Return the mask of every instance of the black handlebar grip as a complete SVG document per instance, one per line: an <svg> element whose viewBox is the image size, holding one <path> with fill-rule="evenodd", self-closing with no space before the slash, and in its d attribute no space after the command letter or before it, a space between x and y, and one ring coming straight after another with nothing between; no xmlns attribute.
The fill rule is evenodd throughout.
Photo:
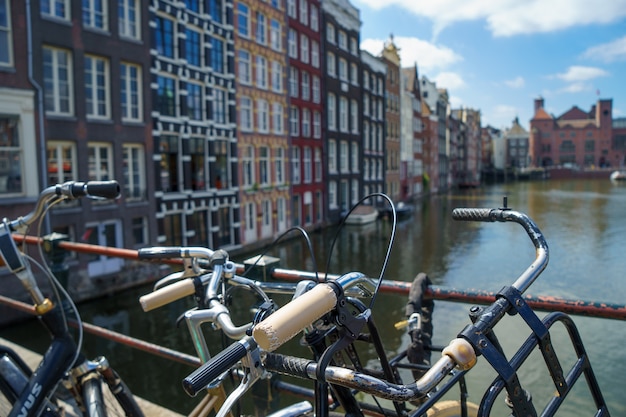
<svg viewBox="0 0 626 417"><path fill-rule="evenodd" d="M250 345L251 338L244 338L242 341L238 341L232 344L197 369L182 381L184 391L189 395L195 397L199 391L204 389L211 382L233 366L240 360L245 357Z"/></svg>
<svg viewBox="0 0 626 417"><path fill-rule="evenodd" d="M265 357L264 363L265 369L271 372L275 372L281 374L295 376L304 379L310 379L307 370L308 365L315 362L308 359L301 358L268 352Z"/></svg>
<svg viewBox="0 0 626 417"><path fill-rule="evenodd" d="M142 248L138 250L138 258L146 260L153 259L168 259L181 258L181 247L150 247L148 248Z"/></svg>
<svg viewBox="0 0 626 417"><path fill-rule="evenodd" d="M496 221L495 213L498 209L482 208L458 208L453 210L452 214L453 220L467 221L471 221L492 222Z"/></svg>
<svg viewBox="0 0 626 417"><path fill-rule="evenodd" d="M71 196L75 198L87 196L110 199L114 199L120 197L121 189L119 183L113 180L111 181L100 181L74 182L69 185L69 192Z"/></svg>

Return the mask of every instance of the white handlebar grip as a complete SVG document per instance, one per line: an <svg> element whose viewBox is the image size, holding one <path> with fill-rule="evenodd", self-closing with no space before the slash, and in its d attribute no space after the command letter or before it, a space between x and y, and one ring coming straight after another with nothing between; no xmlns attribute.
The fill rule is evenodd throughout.
<svg viewBox="0 0 626 417"><path fill-rule="evenodd" d="M194 294L195 290L193 279L185 279L169 285L168 285L148 294L142 296L139 300L143 310L147 312L184 297L190 295Z"/></svg>
<svg viewBox="0 0 626 417"><path fill-rule="evenodd" d="M332 287L326 284L320 284L287 304L255 326L253 332L253 337L259 346L266 351L273 351L293 337L316 320L333 309L337 302L337 296Z"/></svg>

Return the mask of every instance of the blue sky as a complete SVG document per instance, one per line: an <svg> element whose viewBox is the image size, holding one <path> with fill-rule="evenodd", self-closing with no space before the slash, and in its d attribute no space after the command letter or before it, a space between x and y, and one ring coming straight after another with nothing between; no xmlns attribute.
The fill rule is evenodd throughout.
<svg viewBox="0 0 626 417"><path fill-rule="evenodd" d="M361 48L379 56L384 41L392 34L400 52L403 68L417 63L419 73L436 82L438 87L448 89L453 108L468 107L481 110L483 127L488 124L497 128L509 128L516 115L527 130L533 114L533 101L540 96L544 98L546 111L557 116L576 106L587 112L599 98L613 100L613 117L626 117L626 0L355 0L350 0L361 12Z"/></svg>

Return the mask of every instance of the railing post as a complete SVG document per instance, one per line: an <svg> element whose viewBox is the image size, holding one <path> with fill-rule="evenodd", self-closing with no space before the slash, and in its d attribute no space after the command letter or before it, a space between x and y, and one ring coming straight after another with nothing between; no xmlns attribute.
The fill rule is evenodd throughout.
<svg viewBox="0 0 626 417"><path fill-rule="evenodd" d="M68 289L69 267L65 261L68 251L60 247L59 248L59 243L69 241L69 237L64 234L54 232L43 237L43 248L48 258L50 269L64 289Z"/></svg>

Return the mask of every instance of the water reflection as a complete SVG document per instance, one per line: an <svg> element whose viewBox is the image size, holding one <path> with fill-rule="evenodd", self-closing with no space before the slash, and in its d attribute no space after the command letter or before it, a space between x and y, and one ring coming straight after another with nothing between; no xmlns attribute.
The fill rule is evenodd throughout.
<svg viewBox="0 0 626 417"><path fill-rule="evenodd" d="M453 222L450 214L455 207L501 207L506 194L510 208L528 213L544 232L550 248L550 261L546 270L529 290L532 295L553 295L564 298L602 301L621 304L626 303L626 286L624 282L626 234L626 187L613 186L609 181L549 181L497 185L461 193L431 197L416 204L412 216L400 222L385 278L410 282L421 271L427 272L435 285L458 288L496 291L512 282L534 258L534 249L522 228L517 224ZM132 336L188 353L194 353L186 328L176 326L177 317L192 304L188 299L145 314L141 311L137 300L149 288L142 288L80 306L84 319L89 322L102 321L116 330L123 327ZM111 346L87 337L86 344L90 355L106 354L137 394L185 413L196 404L181 391L180 380L190 371L188 367L120 346ZM336 230L332 229L310 234L318 269L336 274L357 270L376 278L380 273L391 231L389 221L380 220L364 227L347 227L342 230L331 254L330 249ZM626 341L623 322L575 317L613 415L626 415L621 389L626 382L626 353L621 347ZM392 323L403 319L405 300L392 295L380 295L374 310L374 318L379 326L387 350L392 354L405 349L409 341L403 333L394 329ZM438 301L434 314L434 344L447 344L468 322L466 305ZM267 253L281 259L281 267L312 270L314 263L303 239L292 239ZM540 354L521 374L522 382L534 388L537 405L546 399L544 392L553 393ZM507 352L513 352L528 334L527 328L515 317L508 317L497 331ZM480 402L480 392L493 377L493 371L482 361L470 375L471 401ZM585 391L577 389L561 416L572 417L583 414ZM25 326L3 330L0 334L28 344L35 330ZM570 350L563 330L556 330L553 340L565 358ZM211 352L220 351L223 342L212 329L206 329ZM254 254L240 254L235 260L241 262ZM505 407L500 403L498 415L508 415ZM289 347L303 354L295 341ZM250 311L239 311L243 321ZM369 360L376 360L371 351Z"/></svg>

